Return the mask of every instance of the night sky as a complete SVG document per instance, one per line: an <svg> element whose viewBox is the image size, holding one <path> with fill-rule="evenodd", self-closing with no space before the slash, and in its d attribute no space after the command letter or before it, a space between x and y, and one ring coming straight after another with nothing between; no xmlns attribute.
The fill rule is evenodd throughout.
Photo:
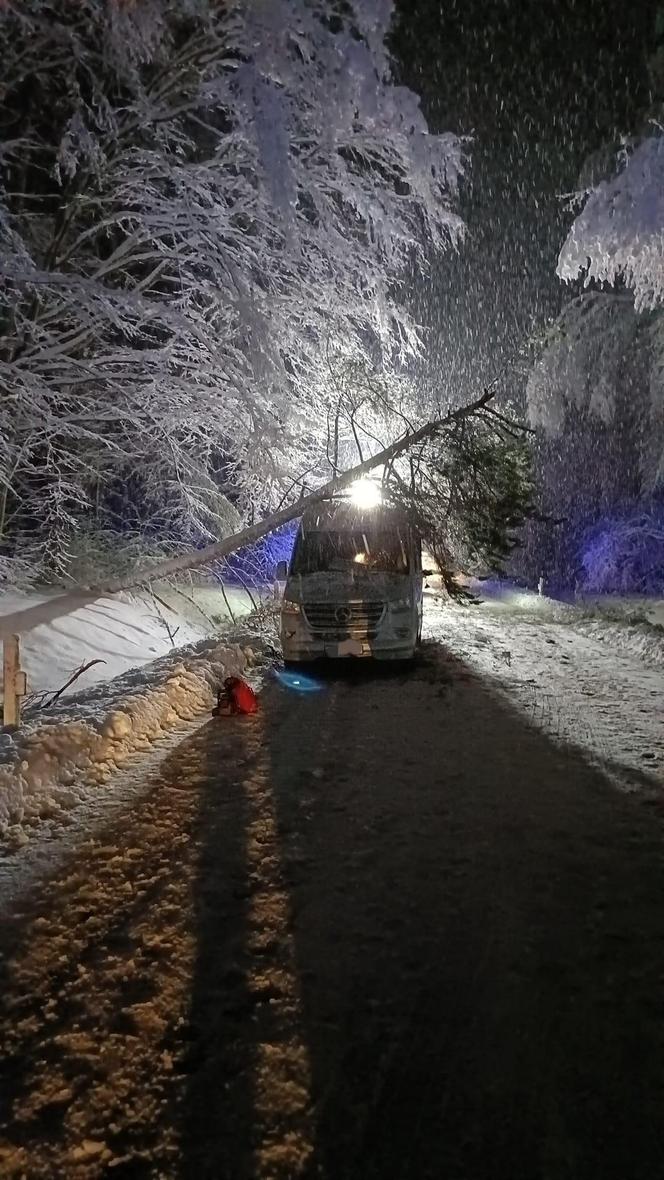
<svg viewBox="0 0 664 1180"><path fill-rule="evenodd" d="M524 336L557 312L570 292L555 277L556 258L571 219L560 196L575 189L584 159L621 133L636 130L648 101L647 54L653 49L655 0L416 0L397 0L398 23L392 43L400 79L418 92L431 129L473 135L470 172L461 207L470 234L456 257L452 252L433 262L429 279L422 280L416 295L418 316L434 328L427 344L430 368L454 396L462 396L488 381Z"/></svg>

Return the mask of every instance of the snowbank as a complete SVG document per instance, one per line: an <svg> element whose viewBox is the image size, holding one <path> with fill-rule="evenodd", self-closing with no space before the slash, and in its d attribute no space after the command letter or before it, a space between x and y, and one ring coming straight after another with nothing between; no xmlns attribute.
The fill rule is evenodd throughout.
<svg viewBox="0 0 664 1180"><path fill-rule="evenodd" d="M635 657L647 665L658 667L664 666L664 602L661 598L635 597L612 595L580 596L569 607L571 613L568 619L578 633L608 645L622 654Z"/></svg>
<svg viewBox="0 0 664 1180"><path fill-rule="evenodd" d="M233 588L154 585L158 598L147 593L102 598L66 616L21 634L21 663L27 673L29 693L55 692L65 684L76 670L94 660L104 661L89 667L67 691L71 694L98 683L111 680L132 668L141 667L178 648L198 641L218 628L246 615L255 607L247 592ZM25 594L10 592L0 594L0 616L12 613L48 600L53 590Z"/></svg>
<svg viewBox="0 0 664 1180"><path fill-rule="evenodd" d="M216 690L226 675L242 671L256 659L246 637L242 642L209 638L189 648L175 651L145 668L131 670L110 683L98 685L86 693L67 697L37 719L27 722L16 735L0 734L0 831L20 844L27 838L25 828L39 820L60 817L110 778L114 771L133 754L149 749L159 737L176 727L207 713L214 702Z"/></svg>
<svg viewBox="0 0 664 1180"><path fill-rule="evenodd" d="M531 590L521 589L506 581L470 582L469 589L479 597L481 615L489 613L506 618L518 618L535 623L563 624L584 636L608 645L623 655L632 656L646 664L655 667L664 666L664 601L659 598L639 598L608 595L579 598L569 602L538 595Z"/></svg>
<svg viewBox="0 0 664 1180"><path fill-rule="evenodd" d="M613 622L602 618L582 619L574 622L574 629L584 635L609 645L623 654L634 656L649 665L657 667L664 666L664 628L644 621L635 621Z"/></svg>

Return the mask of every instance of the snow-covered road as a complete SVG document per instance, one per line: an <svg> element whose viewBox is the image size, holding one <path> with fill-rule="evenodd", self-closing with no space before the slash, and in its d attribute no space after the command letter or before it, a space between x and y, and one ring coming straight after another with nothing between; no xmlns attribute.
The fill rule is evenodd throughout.
<svg viewBox="0 0 664 1180"><path fill-rule="evenodd" d="M623 787L657 795L664 784L664 665L647 664L612 641L610 628L606 638L599 623L596 638L583 633L588 623L578 622L576 614L554 602L523 594L515 603L483 601L479 606L451 609L430 604L427 630L429 637L441 642L508 698L535 725L560 742L575 746L597 762Z"/></svg>
<svg viewBox="0 0 664 1180"><path fill-rule="evenodd" d="M429 611L430 640L413 672L333 671L317 693L297 695L270 681L258 717L204 722L147 767L137 765L118 780L119 805L87 815L87 834L74 824L49 877L14 895L3 922L0 1176L84 1180L112 1177L178 1180L314 1180L514 1180L651 1180L662 1175L664 1078L664 842L659 805L664 772L661 717L662 674L555 620L488 605ZM38 836L16 856L37 864Z"/></svg>

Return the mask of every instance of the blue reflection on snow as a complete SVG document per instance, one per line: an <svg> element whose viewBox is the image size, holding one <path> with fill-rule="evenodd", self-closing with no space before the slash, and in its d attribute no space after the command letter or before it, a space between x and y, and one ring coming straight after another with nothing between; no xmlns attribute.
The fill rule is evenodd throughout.
<svg viewBox="0 0 664 1180"><path fill-rule="evenodd" d="M320 681L295 671L275 669L274 674L277 680L287 688L300 693L310 693L320 691L324 686Z"/></svg>

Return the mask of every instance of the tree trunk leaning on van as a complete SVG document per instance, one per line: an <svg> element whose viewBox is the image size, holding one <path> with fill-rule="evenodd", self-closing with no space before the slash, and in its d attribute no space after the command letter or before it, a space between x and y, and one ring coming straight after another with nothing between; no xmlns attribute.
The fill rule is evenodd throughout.
<svg viewBox="0 0 664 1180"><path fill-rule="evenodd" d="M392 471L396 459L418 445L426 443L451 424L479 415L488 408L496 393L488 387L473 401L403 436L363 462L337 476L319 488L279 511L209 546L137 570L122 578L64 594L33 607L0 617L0 637L29 629L68 614L102 596L136 588L158 579L171 577L183 571L208 565L258 540L300 516L305 509L322 499L329 498L380 466Z"/></svg>

